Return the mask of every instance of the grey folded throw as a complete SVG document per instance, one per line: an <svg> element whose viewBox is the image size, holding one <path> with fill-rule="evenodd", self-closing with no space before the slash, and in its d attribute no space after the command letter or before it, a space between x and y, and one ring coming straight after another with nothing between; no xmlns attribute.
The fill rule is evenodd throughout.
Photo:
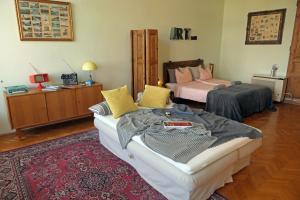
<svg viewBox="0 0 300 200"><path fill-rule="evenodd" d="M223 84L219 84L219 85L214 86L213 90L214 88L214 90L219 89L221 89L227 87Z"/></svg>

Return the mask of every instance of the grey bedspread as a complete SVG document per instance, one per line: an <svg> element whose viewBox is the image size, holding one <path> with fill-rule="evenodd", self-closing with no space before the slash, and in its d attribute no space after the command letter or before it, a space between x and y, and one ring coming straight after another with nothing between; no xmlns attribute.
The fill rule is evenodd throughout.
<svg viewBox="0 0 300 200"><path fill-rule="evenodd" d="M154 114L152 110L147 109L143 109L135 112L130 113L121 118L117 125L117 130L119 138L120 143L122 148L126 148L127 144L130 142L132 137L136 135L141 135L141 138L144 143L153 150L172 159L176 161L185 163L186 162L196 155L207 149L208 147L216 141L217 137L212 137L210 132L201 124L193 123L193 127L184 129L165 129L163 125L163 121L167 121L169 120L166 116L162 115L158 115Z"/></svg>
<svg viewBox="0 0 300 200"><path fill-rule="evenodd" d="M210 91L207 96L206 111L215 113L216 114L222 116L241 122L246 117L256 112L260 112L266 109L270 109L275 110L272 100L272 92L270 88L263 86L243 83L238 85L233 85L229 87Z"/></svg>
<svg viewBox="0 0 300 200"><path fill-rule="evenodd" d="M192 112L190 108L184 105L176 105L171 109L141 110L124 115L119 121L117 125L117 131L122 148L126 148L133 136L140 135L143 142L151 149L178 162L186 163L191 159L208 148L221 144L235 138L242 137L248 137L252 139L262 137L261 133L255 129L234 121L203 111L197 112L198 113ZM180 121L184 120L193 122L193 127L184 129L164 129L162 121L176 120ZM172 116L166 117L165 112L170 112Z"/></svg>

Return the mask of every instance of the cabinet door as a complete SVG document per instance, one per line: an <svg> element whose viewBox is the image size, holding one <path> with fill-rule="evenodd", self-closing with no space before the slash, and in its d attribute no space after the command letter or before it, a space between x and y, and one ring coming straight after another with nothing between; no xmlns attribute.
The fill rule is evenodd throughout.
<svg viewBox="0 0 300 200"><path fill-rule="evenodd" d="M8 97L8 103L10 115L12 126L12 128L18 129L19 128L23 128L35 125L46 123L48 120L47 114L47 110L45 96L44 94L31 94L33 95L28 95L12 96Z"/></svg>
<svg viewBox="0 0 300 200"><path fill-rule="evenodd" d="M47 106L48 110L48 115L49 121L53 121L66 119L68 118L75 117L77 114L77 110L75 96L75 90L73 89L63 89L53 92L48 92L44 95L46 95Z"/></svg>
<svg viewBox="0 0 300 200"><path fill-rule="evenodd" d="M94 85L94 86L78 88L76 90L77 109L79 115L91 114L89 113L91 113L88 108L91 106L96 104L102 101L101 88L101 86L99 85Z"/></svg>
<svg viewBox="0 0 300 200"><path fill-rule="evenodd" d="M158 81L158 31L156 30L147 30L146 41L146 84L156 86Z"/></svg>
<svg viewBox="0 0 300 200"><path fill-rule="evenodd" d="M131 31L132 49L132 94L134 99L138 98L137 97L137 93L143 91L145 86L145 60L146 62L145 53L145 31L143 30L133 30Z"/></svg>

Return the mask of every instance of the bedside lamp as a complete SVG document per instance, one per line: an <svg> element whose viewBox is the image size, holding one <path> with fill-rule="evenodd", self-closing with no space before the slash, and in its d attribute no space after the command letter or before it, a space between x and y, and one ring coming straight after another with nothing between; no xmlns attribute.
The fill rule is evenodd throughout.
<svg viewBox="0 0 300 200"><path fill-rule="evenodd" d="M97 68L96 64L94 62L88 61L89 62L85 62L82 67L83 72L84 71L88 71L90 74L90 79L89 81L92 85L93 81L92 76L92 71L96 70Z"/></svg>
<svg viewBox="0 0 300 200"><path fill-rule="evenodd" d="M157 84L159 87L163 87L163 81L159 79L158 78L158 83Z"/></svg>

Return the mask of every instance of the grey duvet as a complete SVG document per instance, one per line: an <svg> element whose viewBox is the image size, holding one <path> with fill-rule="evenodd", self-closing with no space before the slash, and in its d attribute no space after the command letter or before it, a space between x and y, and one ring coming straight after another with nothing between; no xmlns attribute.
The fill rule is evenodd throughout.
<svg viewBox="0 0 300 200"><path fill-rule="evenodd" d="M256 112L260 112L266 109L275 110L272 100L272 92L270 88L263 86L243 83L239 85L233 85L229 87L210 91L207 96L206 111L214 113L221 116L241 122L242 122L244 118Z"/></svg>

